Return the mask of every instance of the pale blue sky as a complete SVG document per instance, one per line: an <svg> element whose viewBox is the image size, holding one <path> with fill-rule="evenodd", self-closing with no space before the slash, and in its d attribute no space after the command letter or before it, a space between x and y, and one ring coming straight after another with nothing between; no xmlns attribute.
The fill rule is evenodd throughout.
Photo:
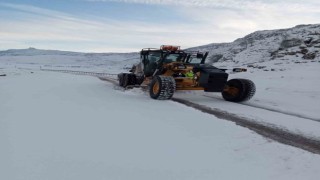
<svg viewBox="0 0 320 180"><path fill-rule="evenodd" d="M280 1L270 0L180 0L54 0L0 0L0 50L15 48L23 48L34 47L44 49L53 49L88 52L120 52L137 51L145 47L157 47L163 44L169 44L180 45L184 48L212 43L225 42L230 42L254 31L259 30L291 27L300 24L307 24L320 23L320 2L316 0L284 0Z"/></svg>

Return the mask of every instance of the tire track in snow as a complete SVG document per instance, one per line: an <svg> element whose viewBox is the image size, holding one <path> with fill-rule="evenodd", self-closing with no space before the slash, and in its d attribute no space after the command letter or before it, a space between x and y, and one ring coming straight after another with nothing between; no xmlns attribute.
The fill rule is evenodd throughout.
<svg viewBox="0 0 320 180"><path fill-rule="evenodd" d="M216 116L217 118L227 120L236 123L236 124L249 129L263 136L281 143L293 146L313 153L320 154L320 140L309 138L311 137L306 137L301 134L297 134L280 128L275 126L259 123L251 119L239 116L228 112L213 108L201 105L183 99L177 98L172 98L173 101L180 103L198 110L202 112Z"/></svg>
<svg viewBox="0 0 320 180"><path fill-rule="evenodd" d="M320 122L320 119L315 118L306 116L304 115L292 112L285 111L283 110L279 110L272 108L267 107L262 105L254 104L238 103L235 104L239 104L251 107L262 109L274 112L283 114L296 117L306 119L313 121L315 121ZM220 99L212 96L206 95L202 95L205 97L211 98L219 100L222 100ZM234 102L229 102L232 103Z"/></svg>

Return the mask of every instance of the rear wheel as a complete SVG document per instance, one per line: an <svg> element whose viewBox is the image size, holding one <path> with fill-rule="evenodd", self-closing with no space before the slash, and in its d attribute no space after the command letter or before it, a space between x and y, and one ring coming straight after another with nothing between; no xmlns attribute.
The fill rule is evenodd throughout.
<svg viewBox="0 0 320 180"><path fill-rule="evenodd" d="M246 101L250 99L254 96L256 89L255 85L251 80L245 79L232 79L227 82L225 87L222 93L223 98L227 101L236 102L241 102Z"/></svg>
<svg viewBox="0 0 320 180"><path fill-rule="evenodd" d="M150 97L154 99L162 100L166 100L171 99L174 93L176 86L176 85L175 81L173 77L165 76L155 76L151 82L150 85L149 89Z"/></svg>

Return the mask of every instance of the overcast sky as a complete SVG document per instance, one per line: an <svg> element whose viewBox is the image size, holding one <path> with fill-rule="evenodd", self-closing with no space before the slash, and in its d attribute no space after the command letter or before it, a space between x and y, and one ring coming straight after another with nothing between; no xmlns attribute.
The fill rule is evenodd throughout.
<svg viewBox="0 0 320 180"><path fill-rule="evenodd" d="M163 44L169 44L180 45L185 48L212 43L230 42L257 30L288 28L300 24L311 24L320 23L320 0L314 0L207 0L0 0L0 50L34 47L41 49L52 49L87 52L120 52L137 51L145 47L158 47Z"/></svg>

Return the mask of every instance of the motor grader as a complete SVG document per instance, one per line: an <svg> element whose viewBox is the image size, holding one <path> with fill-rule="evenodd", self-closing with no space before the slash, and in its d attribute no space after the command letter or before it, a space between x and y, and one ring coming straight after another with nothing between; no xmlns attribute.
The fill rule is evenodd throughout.
<svg viewBox="0 0 320 180"><path fill-rule="evenodd" d="M122 73L118 74L119 85L124 88L137 87L148 87L149 93L151 98L161 100L171 99L175 91L186 90L202 90L206 92L221 92L223 97L226 101L239 102L249 100L255 93L255 85L251 80L245 79L232 79L228 81L228 73L226 73L226 69L221 69L205 63L208 53L209 52L193 52L181 50L180 46L162 45L160 49L148 48L142 49L140 52L140 56L141 62L133 66L129 73ZM235 68L234 72L245 71L245 69L239 68Z"/></svg>

